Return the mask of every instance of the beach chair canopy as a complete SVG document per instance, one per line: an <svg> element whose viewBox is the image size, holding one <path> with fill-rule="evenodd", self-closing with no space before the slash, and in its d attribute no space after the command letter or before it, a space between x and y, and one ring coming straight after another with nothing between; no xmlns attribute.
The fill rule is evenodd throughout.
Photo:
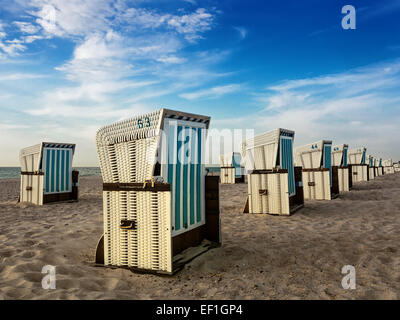
<svg viewBox="0 0 400 320"><path fill-rule="evenodd" d="M373 156L371 155L367 155L366 161L366 165L367 164L371 167L375 166L375 160Z"/></svg>
<svg viewBox="0 0 400 320"><path fill-rule="evenodd" d="M75 149L75 144L67 143L59 143L41 142L41 143L21 149L19 157L22 172L36 172L45 170L46 163L42 158L46 157L48 152L50 153L50 157L47 159L51 160L51 156L52 150L61 150L68 151L68 156L72 159ZM57 159L54 159L55 162Z"/></svg>
<svg viewBox="0 0 400 320"><path fill-rule="evenodd" d="M382 165L386 167L394 166L393 165L393 161L392 159L389 159L382 161Z"/></svg>
<svg viewBox="0 0 400 320"><path fill-rule="evenodd" d="M341 167L345 167L348 165L347 164L348 144L342 144L340 145L334 146L332 149L332 165L335 166Z"/></svg>
<svg viewBox="0 0 400 320"><path fill-rule="evenodd" d="M159 174L158 170L162 164L164 180L171 181L173 165L178 163L204 164L204 156L205 152L203 143L206 138L205 129L209 128L210 117L164 109L159 110L106 126L99 130L96 137L96 142L99 156L101 172L105 183L113 183L124 182L129 183L146 181Z"/></svg>
<svg viewBox="0 0 400 320"><path fill-rule="evenodd" d="M295 132L290 130L280 128L256 136L243 142L242 147L242 155L245 161L246 170L271 170L279 167L283 169L289 169L289 167L293 167L293 144Z"/></svg>
<svg viewBox="0 0 400 320"><path fill-rule="evenodd" d="M349 164L354 165L363 165L367 164L366 154L366 150L368 150L364 147L359 147L361 148L352 149L348 151L348 160Z"/></svg>
<svg viewBox="0 0 400 320"><path fill-rule="evenodd" d="M295 148L295 161L296 165L301 166L306 169L331 168L332 161L331 157L332 149L332 141L328 140L320 140L320 141L303 146Z"/></svg>

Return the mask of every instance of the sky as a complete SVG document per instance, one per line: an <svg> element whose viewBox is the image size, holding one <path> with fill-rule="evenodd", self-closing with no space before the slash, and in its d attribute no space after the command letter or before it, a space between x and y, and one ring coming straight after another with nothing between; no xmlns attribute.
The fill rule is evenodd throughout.
<svg viewBox="0 0 400 320"><path fill-rule="evenodd" d="M241 1L235 0L210 1L192 0L115 0L1 0L0 15L0 166L19 166L18 152L21 148L44 141L71 142L77 144L74 166L98 166L94 135L101 126L163 107L211 116L211 127L217 129L254 129L256 134L280 127L296 131L295 145L299 146L323 139L333 140L333 144L347 143L351 148L366 145L367 153L400 161L400 0L329 1L313 0L262 1L254 0ZM342 7L351 4L356 9L356 29L342 29Z"/></svg>

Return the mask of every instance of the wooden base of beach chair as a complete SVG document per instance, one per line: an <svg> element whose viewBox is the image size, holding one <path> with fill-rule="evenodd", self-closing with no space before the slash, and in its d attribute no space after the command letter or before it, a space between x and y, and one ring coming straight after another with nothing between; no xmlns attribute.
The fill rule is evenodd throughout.
<svg viewBox="0 0 400 320"><path fill-rule="evenodd" d="M169 240L171 249L168 253L172 262L172 266L169 270L161 269L150 269L133 267L128 265L118 265L109 264L105 265L105 243L103 235L98 242L95 253L95 265L113 268L123 268L128 269L134 272L145 273L172 275L181 269L188 262L205 252L213 248L220 246L221 240L220 230L219 185L219 176L206 176L205 183L205 224L193 229L175 236L169 239L163 239L160 241ZM103 189L109 189L114 186L110 184L104 184ZM127 188L130 186L120 184L117 188ZM135 227L130 232L136 232ZM155 186L156 189L161 187Z"/></svg>

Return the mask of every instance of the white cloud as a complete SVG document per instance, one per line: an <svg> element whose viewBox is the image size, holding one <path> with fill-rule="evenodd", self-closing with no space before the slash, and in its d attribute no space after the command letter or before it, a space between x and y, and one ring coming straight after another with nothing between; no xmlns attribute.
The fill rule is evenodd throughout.
<svg viewBox="0 0 400 320"><path fill-rule="evenodd" d="M15 56L19 54L19 53L24 51L28 48L25 45L11 41L9 43L5 43L0 40L0 49L4 51L7 55L11 56Z"/></svg>
<svg viewBox="0 0 400 320"><path fill-rule="evenodd" d="M235 30L239 33L240 37L242 40L246 38L248 33L247 29L243 27L234 27Z"/></svg>
<svg viewBox="0 0 400 320"><path fill-rule="evenodd" d="M175 16L171 17L168 21L168 25L176 29L177 33L185 34L185 38L190 41L193 41L202 37L198 33L203 32L210 30L212 25L213 20L213 16L203 8L199 8L193 13L180 16Z"/></svg>
<svg viewBox="0 0 400 320"><path fill-rule="evenodd" d="M188 100L193 100L205 98L208 99L217 98L227 94L232 93L237 91L242 87L238 84L228 84L230 85L218 86L207 89L194 92L180 94L179 96Z"/></svg>
<svg viewBox="0 0 400 320"><path fill-rule="evenodd" d="M195 43L214 26L216 11L202 8L184 9L169 12L164 10L136 7L139 2L120 0L116 1L108 0L19 0L21 10L19 17L14 11L16 18L7 25L7 30L0 26L0 60L14 56L13 60L23 61L20 55L26 51L26 57L32 57L32 53L40 57L41 52L36 52L38 45L30 45L44 39L52 40L57 37L68 41L73 45L72 54L55 68L54 82L50 81L44 86L31 81L24 88L24 95L12 100L6 107L13 111L13 117L7 113L7 119L14 119L21 116L35 124L35 133L29 140L49 138L53 139L72 140L90 149L96 129L101 125L155 109L154 103L147 102L158 97L184 91L226 75L214 71L213 66L225 58L228 54L220 52L199 53L194 50L186 51L182 50L190 44L192 50ZM0 74L0 81L14 80L7 83L10 90L18 91L16 80L35 79L41 76L20 72ZM215 96L225 94L224 87L214 91ZM45 41L41 45L52 46L55 41ZM30 143L20 135L18 139L26 144ZM140 2L141 6L147 6L147 2ZM8 28L14 28L12 33L8 33ZM225 92L234 89L225 87ZM0 107L6 109L4 102Z"/></svg>
<svg viewBox="0 0 400 320"><path fill-rule="evenodd" d="M4 81L23 80L36 79L45 77L45 75L36 74L20 73L14 73L10 74L0 74L0 81Z"/></svg>
<svg viewBox="0 0 400 320"><path fill-rule="evenodd" d="M187 59L178 57L176 56L170 55L172 56L164 56L157 58L157 61L168 64L178 64L183 63L187 61Z"/></svg>
<svg viewBox="0 0 400 320"><path fill-rule="evenodd" d="M32 7L31 14L36 16L36 23L42 27L49 34L62 37L75 36L84 36L94 31L105 31L110 28L111 23L111 19L116 12L110 0L90 0L86 1L74 0L65 1L61 0L34 0L27 3Z"/></svg>
<svg viewBox="0 0 400 320"><path fill-rule="evenodd" d="M400 97L396 94L400 89L400 61L395 61L391 63L379 64L361 68L342 73L311 78L284 81L278 85L268 86L266 92L255 96L256 103L261 104L261 110L249 114L242 118L229 118L222 120L213 120L220 127L247 128L249 123L260 133L280 127L296 130L296 145L300 145L323 139L331 139L335 143L348 143L353 147L365 145L370 153L386 157L400 158L400 149L395 147L399 145L398 138L400 134Z"/></svg>
<svg viewBox="0 0 400 320"><path fill-rule="evenodd" d="M16 21L12 22L19 28L21 32L30 34L34 34L38 32L39 31L39 27L32 24L28 22Z"/></svg>

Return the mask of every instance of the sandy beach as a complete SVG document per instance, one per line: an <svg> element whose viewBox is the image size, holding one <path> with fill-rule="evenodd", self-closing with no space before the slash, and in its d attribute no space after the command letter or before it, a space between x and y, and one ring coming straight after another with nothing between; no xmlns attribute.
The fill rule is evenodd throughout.
<svg viewBox="0 0 400 320"><path fill-rule="evenodd" d="M0 299L400 299L400 173L377 178L373 181L357 184L352 191L344 194L335 200L306 202L305 208L289 217L241 214L247 192L247 184L221 185L220 189L223 245L195 259L180 272L170 277L133 273L127 270L99 268L92 265L94 252L97 242L103 231L101 183L101 177L84 177L80 179L80 201L76 203L58 203L39 207L27 204L17 204L19 179L0 180ZM341 270L344 265L353 265L356 270L356 290L344 290L341 285L342 277ZM42 269L45 265L56 265L56 290L42 290Z"/></svg>

